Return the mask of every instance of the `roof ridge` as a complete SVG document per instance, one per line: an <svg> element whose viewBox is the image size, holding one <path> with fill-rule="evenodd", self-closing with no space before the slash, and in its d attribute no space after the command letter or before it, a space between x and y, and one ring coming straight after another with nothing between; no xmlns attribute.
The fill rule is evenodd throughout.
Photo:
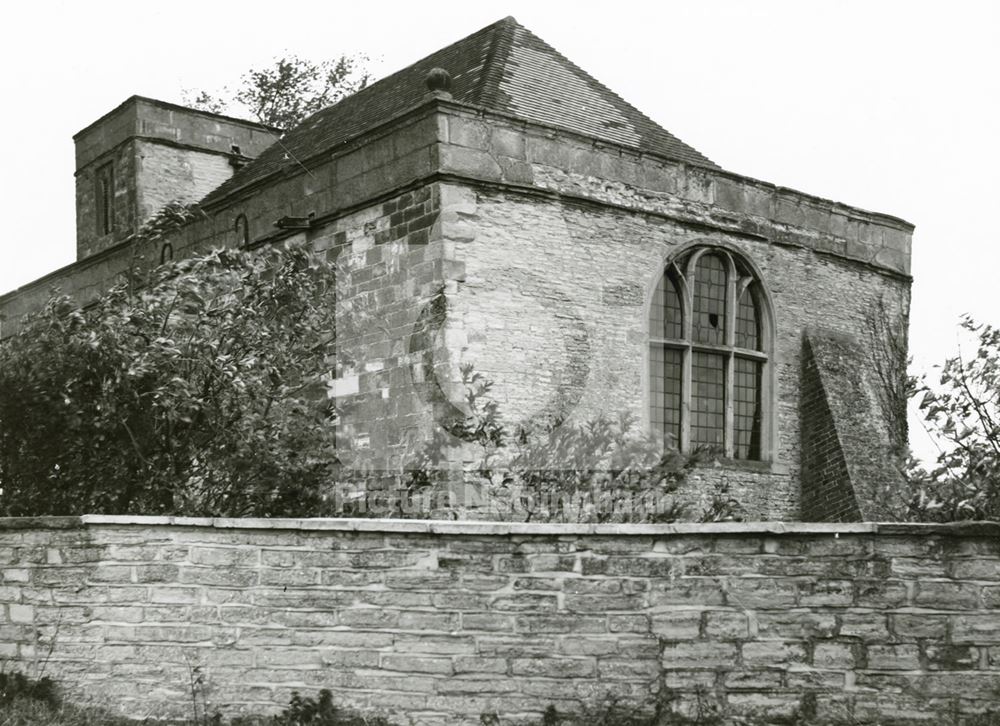
<svg viewBox="0 0 1000 726"><path fill-rule="evenodd" d="M483 81L476 95L475 104L482 106L491 106L499 101L500 85L514 39L514 32L516 28L526 29L518 23L513 16L508 16L488 27L493 28L493 35L487 55L484 61Z"/></svg>
<svg viewBox="0 0 1000 726"><path fill-rule="evenodd" d="M306 117L288 131L305 125L318 116L350 99L352 103L360 103L356 99L371 95L374 89L390 85L390 81L398 81L398 77L432 57L443 54L455 47L467 42L475 37L500 28L508 28L512 38L513 29L510 25L523 28L512 15L502 19L481 28L456 41L425 55L418 59L378 79L355 92L344 97L332 104L321 109Z"/></svg>

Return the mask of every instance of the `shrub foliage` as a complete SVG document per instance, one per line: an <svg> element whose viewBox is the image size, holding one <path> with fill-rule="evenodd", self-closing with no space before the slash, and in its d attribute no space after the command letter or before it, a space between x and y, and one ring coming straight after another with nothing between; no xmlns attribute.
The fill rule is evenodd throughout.
<svg viewBox="0 0 1000 726"><path fill-rule="evenodd" d="M328 299L334 280L332 264L318 261L302 249L285 249L258 255L230 249L159 267L138 291L123 283L85 310L65 296L56 296L0 346L0 513L8 516L96 512L220 516L256 516L309 514L336 462L327 420L333 413L315 387L335 339L334 307Z"/></svg>
<svg viewBox="0 0 1000 726"><path fill-rule="evenodd" d="M445 488L449 480L459 478L478 486L490 518L545 522L670 522L684 518L687 509L675 494L693 466L711 457L709 451L687 456L641 430L634 418L626 414L615 417L600 416L578 423L560 419L537 421L511 428L504 424L498 405L491 397L492 383L468 364L461 366L465 414L441 423L416 458L416 466L407 473L405 499L409 501Z"/></svg>
<svg viewBox="0 0 1000 726"><path fill-rule="evenodd" d="M943 363L937 387L922 384L917 392L921 397L919 406L929 430L941 443L941 453L936 463L929 471L913 466L909 472L914 494L910 502L911 515L922 521L1000 520L1000 329L964 317L961 327L976 339L977 350L970 356L960 353Z"/></svg>

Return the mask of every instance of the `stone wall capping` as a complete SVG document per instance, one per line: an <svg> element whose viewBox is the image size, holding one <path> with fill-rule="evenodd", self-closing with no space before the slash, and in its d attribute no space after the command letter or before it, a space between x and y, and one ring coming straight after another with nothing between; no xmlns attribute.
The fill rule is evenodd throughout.
<svg viewBox="0 0 1000 726"><path fill-rule="evenodd" d="M36 517L0 517L0 531L9 530L48 529L68 529L81 528L85 526L82 517L70 516L40 516Z"/></svg>
<svg viewBox="0 0 1000 726"><path fill-rule="evenodd" d="M454 101L437 101L442 111L469 114L480 118L502 120L507 123L515 124L526 132L533 131L547 139L560 138L575 139L590 147L617 151L619 155L641 160L653 160L706 176L725 178L764 189L776 195L783 196L821 208L836 211L856 220L871 221L909 232L915 230L915 225L899 217L854 206L729 171L696 166L648 151L642 151L606 140L598 140L588 135L563 128L526 120L473 105Z"/></svg>
<svg viewBox="0 0 1000 726"><path fill-rule="evenodd" d="M842 215L849 219L856 221L875 222L879 224L912 233L915 229L915 225L901 218L887 214L868 210L825 198L816 196L791 188L785 187L726 171L717 171L713 170L712 173L752 184L759 187L771 189L775 195L792 198L801 203L803 202L820 209L828 210Z"/></svg>
<svg viewBox="0 0 1000 726"><path fill-rule="evenodd" d="M81 515L80 520L85 526L97 524L118 525L167 526L173 523L175 519L187 519L193 522L203 522L203 518L177 518L169 516L139 515Z"/></svg>
<svg viewBox="0 0 1000 726"><path fill-rule="evenodd" d="M345 141L335 149L329 149L309 159L302 160L307 167L313 161L337 156L349 148L367 143L390 133L402 122L441 112L471 116L483 119L501 119L527 132L532 130L549 139L560 137L575 138L593 148L616 151L622 156L653 160L683 169L688 167L697 173L736 180L827 209L835 210L857 220L874 221L909 232L913 231L914 225L900 218L887 214L869 211L728 171L696 167L646 151L641 151L559 127L552 126L489 110L485 108L452 100L430 97L387 119L381 124ZM266 184L271 177L267 176L247 186L235 189L224 197L213 200L206 208L216 208L257 187ZM292 175L303 173L302 167L289 167L288 172Z"/></svg>
<svg viewBox="0 0 1000 726"><path fill-rule="evenodd" d="M624 536L717 535L816 535L869 534L912 536L1000 537L1000 522L911 523L899 522L862 522L846 523L757 521L741 522L648 524L594 523L551 523L363 518L207 518L127 515L85 515L78 517L16 517L0 518L0 530L40 528L45 529L109 526L159 527L164 526L227 529L382 532L393 533L424 533L449 535L502 536Z"/></svg>
<svg viewBox="0 0 1000 726"><path fill-rule="evenodd" d="M878 524L878 534L907 535L911 534L980 537L1000 537L1000 521L968 521L964 522L912 524L888 522Z"/></svg>
<svg viewBox="0 0 1000 726"><path fill-rule="evenodd" d="M202 203L206 211L220 210L229 207L255 190L268 186L277 178L289 178L313 171L315 167L336 159L356 149L393 134L402 126L415 124L434 115L440 106L455 104L437 97L430 97L405 109L358 135L343 141L333 148L328 148L313 155L299 160L299 165L280 169L244 185L230 190L226 194Z"/></svg>
<svg viewBox="0 0 1000 726"><path fill-rule="evenodd" d="M280 128L240 118L189 107L139 95L132 95L116 107L89 124L73 135L74 140L131 105L142 104L155 107L169 111L178 111L187 114L192 114L220 120L250 128L271 132L283 132Z"/></svg>

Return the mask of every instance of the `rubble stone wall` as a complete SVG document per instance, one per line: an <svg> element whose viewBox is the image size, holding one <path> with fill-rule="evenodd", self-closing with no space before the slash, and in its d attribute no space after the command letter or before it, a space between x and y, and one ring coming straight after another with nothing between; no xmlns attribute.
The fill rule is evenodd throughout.
<svg viewBox="0 0 1000 726"><path fill-rule="evenodd" d="M370 712L389 711L402 725L478 724L481 712L498 712L505 720L538 715L549 703L569 712L612 695L640 705L660 693L689 714L700 706L776 718L797 712L849 723L961 723L965 717L1000 705L1000 525L783 524L651 525L553 525L370 520L215 520L92 516L0 520L0 655L5 669L51 674L75 701L94 701L136 717L188 714L192 668L204 675L206 701L226 713L278 710L296 689L304 695L331 688L338 703Z"/></svg>
<svg viewBox="0 0 1000 726"><path fill-rule="evenodd" d="M733 462L697 472L685 497L700 511L721 485L745 506L750 519L800 519L800 488L803 439L800 422L806 381L802 375L803 342L809 329L828 330L852 340L858 352L852 374L865 385L878 384L868 317L878 310L892 311L887 330L904 326L909 305L909 280L846 258L821 255L809 247L780 245L722 229L708 230L653 215L608 207L587 207L562 199L538 199L513 191L455 187L451 196L463 199L460 218L442 217L442 239L449 241L462 273L449 304L449 336L455 360L468 363L495 384L492 392L508 425L558 418L578 424L602 415L630 414L642 427L649 421L648 339L650 295L667 262L691 246L714 245L728 248L756 266L773 310L774 344L767 352L774 394L764 407L775 429L771 462ZM880 411L861 406L860 399L851 403L879 429L883 423ZM885 457L873 438L869 458ZM853 457L866 458L864 446L851 451Z"/></svg>

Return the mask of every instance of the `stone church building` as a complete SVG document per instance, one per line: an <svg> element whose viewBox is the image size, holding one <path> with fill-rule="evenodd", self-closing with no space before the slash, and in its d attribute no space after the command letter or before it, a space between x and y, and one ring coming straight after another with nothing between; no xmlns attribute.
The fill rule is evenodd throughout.
<svg viewBox="0 0 1000 726"><path fill-rule="evenodd" d="M205 215L142 256L147 263L228 246L302 243L338 262L338 344L329 387L343 413L337 437L344 451L388 469L399 468L439 418L462 409L461 365L468 364L491 380L504 420L512 424L558 418L573 422L625 413L686 451L714 446L721 458L689 479L688 494L702 503L722 483L755 520L856 520L880 518L880 492L895 483L893 423L880 388L883 360L905 358L905 345L887 349L873 329L905 342L910 289L910 223L728 172L630 105L513 19L508 17L360 91L287 131L135 96L77 133L76 144L77 261L0 298L5 335L56 286L84 302L121 279L136 262L131 235L168 201L197 202Z"/></svg>

